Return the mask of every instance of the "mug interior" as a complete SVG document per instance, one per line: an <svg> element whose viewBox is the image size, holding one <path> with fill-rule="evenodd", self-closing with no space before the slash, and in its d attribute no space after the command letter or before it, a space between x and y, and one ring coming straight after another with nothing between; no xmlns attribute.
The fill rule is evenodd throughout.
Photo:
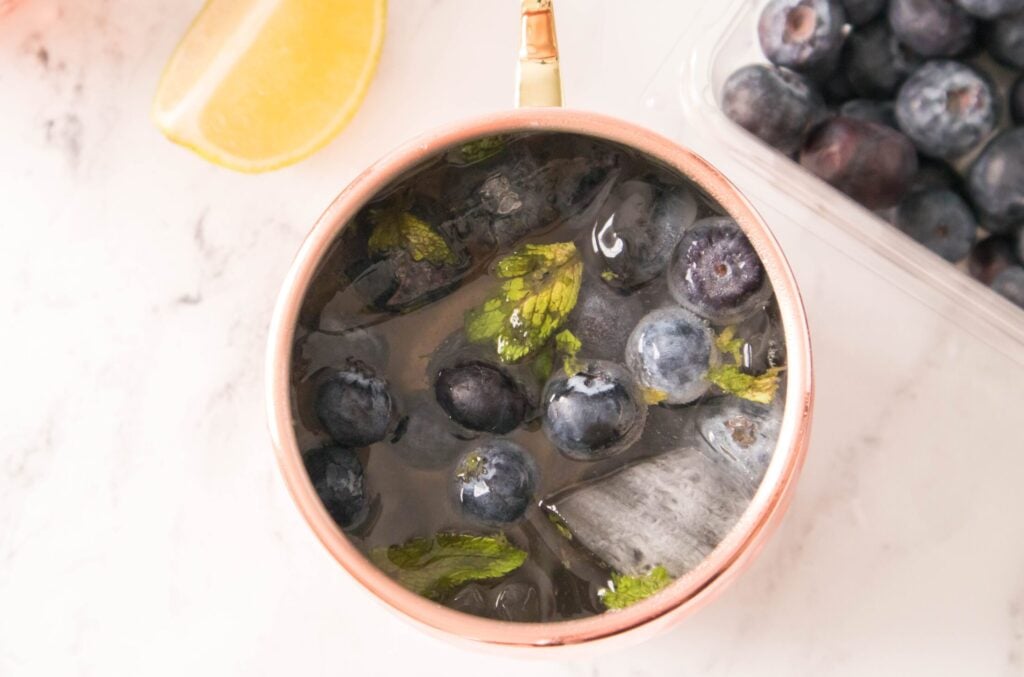
<svg viewBox="0 0 1024 677"><path fill-rule="evenodd" d="M446 636L511 647L561 646L625 636L635 640L672 622L711 598L749 562L783 512L806 451L812 400L810 349L805 316L794 279L775 238L737 190L722 175L695 154L647 130L598 114L551 108L508 111L452 126L409 142L363 172L328 207L305 240L285 280L272 321L268 354L268 401L271 433L286 483L307 522L335 559L371 593L415 621ZM740 519L704 561L657 594L624 609L575 620L540 623L521 623L493 620L455 611L408 591L374 566L339 528L325 510L307 474L293 428L291 397L292 351L299 314L315 273L343 227L383 188L445 150L479 138L501 134L559 132L593 137L628 147L676 171L700 188L740 225L763 262L774 292L784 333L787 357L785 403L776 449L763 480Z"/></svg>

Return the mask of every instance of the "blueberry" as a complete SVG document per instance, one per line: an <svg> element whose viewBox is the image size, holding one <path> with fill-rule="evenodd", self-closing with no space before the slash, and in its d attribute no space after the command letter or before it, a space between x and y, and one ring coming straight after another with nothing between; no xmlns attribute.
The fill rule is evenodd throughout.
<svg viewBox="0 0 1024 677"><path fill-rule="evenodd" d="M823 79L820 83L820 90L825 101L831 105L839 105L857 96L850 82L847 74L845 68L839 68L827 78Z"/></svg>
<svg viewBox="0 0 1024 677"><path fill-rule="evenodd" d="M963 51L972 44L975 35L976 23L973 17L948 0L890 0L888 11L888 19L893 31L901 42L917 53L925 57L946 56L953 56Z"/></svg>
<svg viewBox="0 0 1024 677"><path fill-rule="evenodd" d="M582 343L582 353L588 357L612 360L621 360L628 336L644 313L643 303L637 294L622 294L598 278L587 275L582 283L577 303L568 317L566 326Z"/></svg>
<svg viewBox="0 0 1024 677"><path fill-rule="evenodd" d="M706 321L682 308L662 308L647 314L637 325L630 337L625 356L627 366L642 386L663 394L667 404L684 404L698 398L707 391L709 384L705 377L708 369L719 362L711 330Z"/></svg>
<svg viewBox="0 0 1024 677"><path fill-rule="evenodd" d="M1004 235L991 235L979 241L973 246L968 259L968 271L970 275L984 284L989 285L1000 272L1017 263L1013 239Z"/></svg>
<svg viewBox="0 0 1024 677"><path fill-rule="evenodd" d="M990 55L996 60L1003 64L1016 69L1024 69L1024 11L1014 15L1001 18L990 25L985 37L986 45Z"/></svg>
<svg viewBox="0 0 1024 677"><path fill-rule="evenodd" d="M705 453L729 467L739 470L747 482L755 485L760 482L773 456L778 439L782 416L780 405L765 405L733 397L721 397L698 407L698 432L708 448Z"/></svg>
<svg viewBox="0 0 1024 677"><path fill-rule="evenodd" d="M448 415L438 404L433 394L426 391L418 391L402 398L403 416L397 427L391 448L405 462L413 467L423 469L435 469L448 466L465 446L464 430L450 420Z"/></svg>
<svg viewBox="0 0 1024 677"><path fill-rule="evenodd" d="M1011 89L1009 94L1011 115L1014 122L1019 125L1024 125L1024 74L1016 80Z"/></svg>
<svg viewBox="0 0 1024 677"><path fill-rule="evenodd" d="M809 131L826 116L825 104L811 83L800 75L784 69L755 64L740 68L728 78L723 88L722 99L722 111L732 120L768 144L787 154L796 151Z"/></svg>
<svg viewBox="0 0 1024 677"><path fill-rule="evenodd" d="M880 19L852 33L844 49L842 62L852 87L860 96L870 98L887 98L893 96L899 86L921 64L921 58L909 50L898 40L885 20Z"/></svg>
<svg viewBox="0 0 1024 677"><path fill-rule="evenodd" d="M456 469L454 483L457 499L464 513L473 518L484 522L501 523L513 522L522 516L533 499L538 481L538 471L535 462L525 449L512 441L504 439L493 439L484 443L461 458Z"/></svg>
<svg viewBox="0 0 1024 677"><path fill-rule="evenodd" d="M967 187L971 200L980 212L984 227L993 232L1008 232L1010 228L1024 221L1024 128L1016 128L1002 132L989 142L970 168L967 179Z"/></svg>
<svg viewBox="0 0 1024 677"><path fill-rule="evenodd" d="M376 376L372 368L358 360L350 358L343 369L330 370L317 389L315 409L318 418L335 442L344 447L360 447L379 442L387 436L392 421L393 405L387 382Z"/></svg>
<svg viewBox="0 0 1024 677"><path fill-rule="evenodd" d="M668 284L671 295L680 305L713 322L723 324L739 320L764 303L770 293L770 286L761 260L746 236L733 219L726 217L708 217L699 221L685 233L672 255L668 275Z"/></svg>
<svg viewBox="0 0 1024 677"><path fill-rule="evenodd" d="M897 127L893 103L889 101L879 101L868 99L852 99L841 106L838 111L839 115L843 117L851 118L883 125L893 128Z"/></svg>
<svg viewBox="0 0 1024 677"><path fill-rule="evenodd" d="M1020 11L1024 11L1024 0L954 0L957 5L966 11L982 19L990 20Z"/></svg>
<svg viewBox="0 0 1024 677"><path fill-rule="evenodd" d="M860 26L867 23L880 14L885 7L888 0L842 0L843 5L849 22L855 26Z"/></svg>
<svg viewBox="0 0 1024 677"><path fill-rule="evenodd" d="M664 270L672 250L683 233L696 219L697 203L692 191L680 186L670 186L655 180L629 180L618 185L593 227L589 251L598 260L603 279L611 286L621 289L631 289L650 281Z"/></svg>
<svg viewBox="0 0 1024 677"><path fill-rule="evenodd" d="M903 134L886 126L846 117L838 117L823 125L808 138L800 154L800 163L810 171L870 209L882 209L897 204L909 186L917 169L917 156L912 143Z"/></svg>
<svg viewBox="0 0 1024 677"><path fill-rule="evenodd" d="M560 370L547 382L542 399L544 412L543 431L551 442L567 457L584 461L605 458L629 447L642 432L646 415L646 404L631 375L619 365L604 361L591 361L584 364L571 376Z"/></svg>
<svg viewBox="0 0 1024 677"><path fill-rule="evenodd" d="M1020 307L1024 309L1024 266L1018 265L1007 268L999 273L993 280L991 284L992 289Z"/></svg>
<svg viewBox="0 0 1024 677"><path fill-rule="evenodd" d="M758 35L762 49L767 58L774 64L803 71L813 70L827 63L837 55L842 46L844 35L845 13L839 0L772 0L763 8L758 25Z"/></svg>
<svg viewBox="0 0 1024 677"><path fill-rule="evenodd" d="M529 407L528 400L514 379L499 367L482 361L474 361L441 369L433 383L436 400L454 421L472 430L504 434L518 427L526 417Z"/></svg>
<svg viewBox="0 0 1024 677"><path fill-rule="evenodd" d="M896 102L896 117L901 130L909 137L923 154L943 158L955 158L969 151L993 130L998 120L999 103L997 92L989 79L969 66L955 61L937 60L926 63L913 73L900 89Z"/></svg>
<svg viewBox="0 0 1024 677"><path fill-rule="evenodd" d="M971 209L963 199L951 190L940 188L915 192L907 196L899 205L896 215L896 224L899 229L932 251L949 261L956 262L966 257L974 241L977 223Z"/></svg>
<svg viewBox="0 0 1024 677"><path fill-rule="evenodd" d="M326 510L340 527L348 528L357 524L367 513L367 503L363 470L360 462L353 450L339 447L326 447L305 453L303 458L306 469L312 483Z"/></svg>
<svg viewBox="0 0 1024 677"><path fill-rule="evenodd" d="M961 193L961 178L950 165L941 160L930 158L920 158L917 171L912 181L909 192L939 188L946 188Z"/></svg>

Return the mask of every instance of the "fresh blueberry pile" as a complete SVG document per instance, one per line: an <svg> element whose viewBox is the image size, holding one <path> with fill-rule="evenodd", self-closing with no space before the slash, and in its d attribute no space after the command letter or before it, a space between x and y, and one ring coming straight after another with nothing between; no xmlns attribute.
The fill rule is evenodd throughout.
<svg viewBox="0 0 1024 677"><path fill-rule="evenodd" d="M745 65L730 76L722 88L722 109L731 119L869 209L944 259L962 265L971 275L1023 308L1020 281L1024 276L1024 32L1024 0L771 0L762 8L757 37L770 64Z"/></svg>
<svg viewBox="0 0 1024 677"><path fill-rule="evenodd" d="M505 620L546 621L591 615L639 601L699 563L734 524L760 482L774 451L784 400L785 342L768 272L741 227L688 179L632 151L586 137L563 134L527 134L482 139L449 151L412 171L379 194L345 226L314 277L300 313L293 356L295 431L311 482L327 514L381 569L411 590L459 610ZM781 89L803 81L787 72L776 83ZM793 60L817 59L812 50L793 54ZM593 520L602 509L615 513L615 520Z"/></svg>

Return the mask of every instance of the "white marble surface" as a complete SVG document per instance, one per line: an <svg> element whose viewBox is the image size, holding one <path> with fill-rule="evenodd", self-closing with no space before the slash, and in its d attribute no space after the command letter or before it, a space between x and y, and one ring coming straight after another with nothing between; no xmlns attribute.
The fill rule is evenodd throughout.
<svg viewBox="0 0 1024 677"><path fill-rule="evenodd" d="M463 651L422 634L385 610L345 576L305 527L279 479L265 430L262 361L267 322L279 281L307 228L333 195L364 165L411 134L468 114L505 107L510 103L516 4L511 0L393 0L380 72L358 117L336 141L309 161L271 175L244 176L214 167L165 141L148 121L148 106L163 62L200 4L199 0L26 0L0 20L0 356L0 675L327 675L708 675L1024 675L1024 439L1019 425L1024 392L1020 355L1001 355L892 285L899 272L870 273L841 246L810 237L767 203L738 162L721 157L722 166L751 193L783 241L805 292L815 343L820 393L811 454L789 517L752 568L714 604L648 644L579 662L520 661ZM655 73L699 2L674 0L612 1L559 0L559 22L568 99L576 105L643 121L647 81L636 73Z"/></svg>

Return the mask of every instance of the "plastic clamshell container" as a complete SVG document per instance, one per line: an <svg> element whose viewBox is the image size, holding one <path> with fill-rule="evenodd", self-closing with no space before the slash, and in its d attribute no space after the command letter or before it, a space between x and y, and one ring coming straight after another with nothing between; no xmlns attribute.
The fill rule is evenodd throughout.
<svg viewBox="0 0 1024 677"><path fill-rule="evenodd" d="M744 65L766 62L758 43L756 25L764 3L747 0L724 0L720 3L707 3L684 32L645 93L651 124L681 139L724 169L765 212L765 204L779 211L781 220L792 223L883 277L953 323L1024 366L1024 311L911 239L892 226L728 119L719 107L721 89L729 75ZM774 228L780 219L769 219ZM752 178L748 181L739 179L746 174Z"/></svg>

